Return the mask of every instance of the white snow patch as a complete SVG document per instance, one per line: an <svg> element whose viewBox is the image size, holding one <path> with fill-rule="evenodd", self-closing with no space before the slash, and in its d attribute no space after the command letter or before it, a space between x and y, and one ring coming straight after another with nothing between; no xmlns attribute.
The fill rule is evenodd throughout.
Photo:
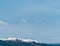
<svg viewBox="0 0 60 46"><path fill-rule="evenodd" d="M35 40L27 39L17 38L13 38L9 37L11 38L0 38L0 40L5 40L3 41L8 40L12 40L13 41L20 40L24 42L34 42L39 43L39 42Z"/></svg>

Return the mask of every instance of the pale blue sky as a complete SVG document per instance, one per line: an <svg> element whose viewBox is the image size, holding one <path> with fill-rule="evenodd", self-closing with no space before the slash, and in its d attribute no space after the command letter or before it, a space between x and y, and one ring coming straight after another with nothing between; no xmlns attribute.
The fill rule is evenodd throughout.
<svg viewBox="0 0 60 46"><path fill-rule="evenodd" d="M0 37L2 38L13 37L28 38L29 38L40 41L40 42L53 43L60 43L60 0L0 0Z"/></svg>

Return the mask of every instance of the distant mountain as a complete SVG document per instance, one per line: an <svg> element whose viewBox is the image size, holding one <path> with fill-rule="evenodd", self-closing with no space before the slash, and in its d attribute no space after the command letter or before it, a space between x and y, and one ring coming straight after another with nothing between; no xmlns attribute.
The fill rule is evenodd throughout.
<svg viewBox="0 0 60 46"><path fill-rule="evenodd" d="M35 40L25 39L16 38L12 38L4 39L0 38L0 46L47 46L47 44L41 43L39 43L39 42Z"/></svg>

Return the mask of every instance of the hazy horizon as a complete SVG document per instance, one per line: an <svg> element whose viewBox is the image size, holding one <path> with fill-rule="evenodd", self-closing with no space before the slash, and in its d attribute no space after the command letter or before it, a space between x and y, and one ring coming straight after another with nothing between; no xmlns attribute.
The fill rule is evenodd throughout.
<svg viewBox="0 0 60 46"><path fill-rule="evenodd" d="M45 43L60 43L60 6L59 6L60 4L60 0L0 0L0 38L16 37L23 38L28 38L32 39Z"/></svg>

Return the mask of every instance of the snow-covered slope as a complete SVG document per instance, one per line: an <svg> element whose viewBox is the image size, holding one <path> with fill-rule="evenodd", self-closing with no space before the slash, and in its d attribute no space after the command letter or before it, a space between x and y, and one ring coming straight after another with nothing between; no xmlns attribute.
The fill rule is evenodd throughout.
<svg viewBox="0 0 60 46"><path fill-rule="evenodd" d="M46 46L48 44L44 44L37 42L39 41L28 39L16 38L11 38L3 39L5 38L0 38L0 46Z"/></svg>
<svg viewBox="0 0 60 46"><path fill-rule="evenodd" d="M18 38L14 38L10 37L10 38L5 39L7 38L0 38L0 40L2 40L7 41L5 40L12 41L16 41L17 40L25 42L33 42L40 43L38 41L29 39Z"/></svg>

